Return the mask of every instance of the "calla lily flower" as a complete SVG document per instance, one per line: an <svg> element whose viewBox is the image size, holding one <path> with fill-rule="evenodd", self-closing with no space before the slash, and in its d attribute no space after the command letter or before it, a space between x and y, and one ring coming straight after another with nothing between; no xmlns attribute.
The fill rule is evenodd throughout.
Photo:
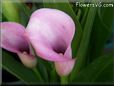
<svg viewBox="0 0 114 86"><path fill-rule="evenodd" d="M26 31L25 29L22 25L12 22L6 22L0 23L1 27L0 27L2 34L2 38L1 43L2 43L1 47L9 51L16 53L20 58L20 59L24 65L30 68L34 67L36 64L36 58L31 54L30 43L31 43L37 55L41 57L41 58L49 61L53 61L55 63L55 67L57 72L60 76L65 76L69 74L72 70L75 62L75 59L72 59L71 43L74 35L75 29L75 25L71 17L65 13L61 11L56 9L43 8L36 11L31 15L30 20L27 26Z"/></svg>
<svg viewBox="0 0 114 86"><path fill-rule="evenodd" d="M1 36L1 40L0 44L1 42L1 47L11 52L16 53L17 53L17 54L22 62L25 66L31 68L35 67L37 62L36 59L31 52L29 45L29 42L27 41L25 35L24 37L25 32L25 28L21 25L13 22L1 22L0 24Z"/></svg>
<svg viewBox="0 0 114 86"><path fill-rule="evenodd" d="M71 17L65 13L61 11L56 9L43 8L34 12L31 16L28 24L26 30L26 36L30 41L32 45L35 50L36 54L41 57L41 58L49 61L53 61L55 64L56 69L57 73L61 76L65 76L69 74L73 68L75 61L75 59L72 59L71 43L75 32L75 25Z"/></svg>

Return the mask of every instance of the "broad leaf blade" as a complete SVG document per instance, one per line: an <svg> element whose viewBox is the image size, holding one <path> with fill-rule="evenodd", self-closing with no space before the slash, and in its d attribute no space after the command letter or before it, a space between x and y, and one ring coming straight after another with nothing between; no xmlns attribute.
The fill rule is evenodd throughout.
<svg viewBox="0 0 114 86"><path fill-rule="evenodd" d="M112 54L104 56L98 58L89 65L78 74L73 80L73 81L78 82L99 82L97 81L102 82L104 82L102 81L109 82L107 81L112 82L113 80L113 63L114 61L112 56L114 55ZM107 70L108 69L110 70Z"/></svg>
<svg viewBox="0 0 114 86"><path fill-rule="evenodd" d="M4 53L2 55L3 59L2 57L3 61L2 63L4 64L2 65L4 69L5 69L9 72L15 76L19 79L23 81L28 84L32 83L36 83L41 82L34 72L32 71L34 70L24 67L24 65L18 62L13 58L15 57L13 57L5 51L1 52Z"/></svg>
<svg viewBox="0 0 114 86"><path fill-rule="evenodd" d="M85 63L86 59L85 61L86 57L87 51L88 50L89 42L91 34L92 27L94 20L96 12L96 8L90 8L89 11L86 22L84 29L84 30L81 42L77 55L77 61L73 70L71 74L70 80L71 78L71 80L75 78L78 74L82 68L83 66L84 68Z"/></svg>
<svg viewBox="0 0 114 86"><path fill-rule="evenodd" d="M3 14L7 19L8 21L19 22L20 22L19 16L19 12L17 6L16 7L17 4L12 1L8 2L4 1L1 1L1 6L0 7L2 7L2 9L1 9ZM14 14L16 15L12 15L12 13Z"/></svg>
<svg viewBox="0 0 114 86"><path fill-rule="evenodd" d="M30 14L31 11L30 8L28 8L26 4L20 2L15 4L17 4L17 7L19 11L20 19L20 23L26 27L27 24L30 17L31 12Z"/></svg>
<svg viewBox="0 0 114 86"><path fill-rule="evenodd" d="M107 41L111 36L112 32L112 20L114 20L114 16L113 18L114 14L113 11L114 9L112 8L99 8L95 19L92 31L91 39L90 40L90 45L89 56L89 60L90 62L94 60L95 58L100 56L100 54L101 56L105 45ZM101 11L100 13L98 12Z"/></svg>

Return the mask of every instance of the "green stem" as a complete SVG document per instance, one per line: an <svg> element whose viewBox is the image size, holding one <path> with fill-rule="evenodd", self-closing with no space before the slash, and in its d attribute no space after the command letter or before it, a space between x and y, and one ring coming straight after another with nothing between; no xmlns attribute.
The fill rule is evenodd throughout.
<svg viewBox="0 0 114 86"><path fill-rule="evenodd" d="M34 68L33 70L40 81L44 81L43 80L40 74L37 70L37 68Z"/></svg>
<svg viewBox="0 0 114 86"><path fill-rule="evenodd" d="M61 85L66 84L68 84L68 77L66 76L62 76L61 79Z"/></svg>

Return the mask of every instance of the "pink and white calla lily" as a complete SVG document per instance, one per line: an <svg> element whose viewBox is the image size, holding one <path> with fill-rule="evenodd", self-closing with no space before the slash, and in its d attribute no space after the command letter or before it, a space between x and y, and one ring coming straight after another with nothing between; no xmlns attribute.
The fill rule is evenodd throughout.
<svg viewBox="0 0 114 86"><path fill-rule="evenodd" d="M75 25L73 21L70 16L63 12L59 10L55 9L44 8L36 11L31 15L29 22L26 29L26 36L31 43L33 47L34 48L37 55L41 57L41 58L49 61L53 61L55 64L56 69L57 73L61 76L65 76L69 74L72 70L75 62L75 59L72 59L71 43L75 32Z"/></svg>
<svg viewBox="0 0 114 86"><path fill-rule="evenodd" d="M1 22L0 24L1 36L1 40L0 44L1 42L1 47L11 52L16 53L17 53L17 54L22 62L26 67L32 68L36 66L37 61L36 59L32 54L30 50L29 43L26 39L24 35L25 33L25 29L22 25L12 22Z"/></svg>
<svg viewBox="0 0 114 86"><path fill-rule="evenodd" d="M65 76L69 74L72 70L75 62L75 59L72 59L72 55L71 44L75 31L75 25L73 21L70 16L69 16L65 13L61 11L56 9L43 8L36 11L31 15L30 20L27 26L26 31L25 29L22 25L12 22L6 22L0 23L1 27L0 27L2 34L2 38L1 43L2 43L1 47L7 50L12 52L17 53L21 60L24 65L31 68L35 66L36 64L36 59L31 53L31 52L29 45L29 41L33 47L34 48L37 55L41 57L41 58L49 61L53 61L55 63L55 67L57 72L60 76Z"/></svg>

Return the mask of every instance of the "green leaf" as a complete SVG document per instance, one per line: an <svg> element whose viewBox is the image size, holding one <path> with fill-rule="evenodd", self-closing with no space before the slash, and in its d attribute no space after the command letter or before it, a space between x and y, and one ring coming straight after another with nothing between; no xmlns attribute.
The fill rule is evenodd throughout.
<svg viewBox="0 0 114 86"><path fill-rule="evenodd" d="M40 80L36 75L32 69L27 68L21 63L20 63L14 59L14 57L10 54L5 51L1 52L4 53L2 55L3 59L2 57L3 63L2 61L3 65L2 65L4 69L5 69L9 72L15 76L19 79L26 83L27 84L33 83L37 83L42 82Z"/></svg>
<svg viewBox="0 0 114 86"><path fill-rule="evenodd" d="M109 64L105 67L107 68L105 68L100 72L102 73L99 73L97 77L94 79L93 80L93 81L98 82L109 82L107 83L112 82L113 82L114 77L113 76L113 62Z"/></svg>
<svg viewBox="0 0 114 86"><path fill-rule="evenodd" d="M8 2L5 0L2 2L2 11L3 15L7 18L8 21L19 22L20 22L19 16L19 12L16 6L16 3L11 2L13 1ZM12 15L13 12L14 15Z"/></svg>
<svg viewBox="0 0 114 86"><path fill-rule="evenodd" d="M49 63L41 59L40 58L39 56L38 59L38 63L37 68L39 71L39 72L44 79L46 83L47 82L49 81L48 73L49 71L48 72L48 67L50 67L50 66ZM50 69L51 69L52 68L50 68Z"/></svg>
<svg viewBox="0 0 114 86"><path fill-rule="evenodd" d="M107 41L110 37L112 33L112 22L114 19L114 13L113 12L114 8L99 8L97 12L97 13L94 23L92 31L92 33L90 41L90 48L88 54L89 52L89 62L93 61L93 60L101 55L102 55L103 50L105 45Z"/></svg>
<svg viewBox="0 0 114 86"><path fill-rule="evenodd" d="M113 58L113 54L111 52L111 54L100 57L95 60L89 65L84 69L76 76L75 77L73 80L73 81L78 82L87 82L85 83L89 82L93 83L94 82L112 82L113 80L113 62L114 62Z"/></svg>
<svg viewBox="0 0 114 86"><path fill-rule="evenodd" d="M66 1L62 3L58 3L57 0L42 0L44 1L44 7L49 8L53 8L61 10L65 12L72 17L74 21L76 26L76 30L73 41L72 40L72 45L73 57L75 57L78 50L79 45L81 38L82 33L82 29L80 24L78 20L77 19L76 15L71 6L69 2L67 1L69 0L63 0ZM47 2L49 1L50 3ZM77 8L76 7L76 9L77 9Z"/></svg>
<svg viewBox="0 0 114 86"><path fill-rule="evenodd" d="M84 15L82 16L81 25L83 28L85 25L85 24L88 12L88 8L84 8L83 11L84 9Z"/></svg>
<svg viewBox="0 0 114 86"><path fill-rule="evenodd" d="M114 8L112 7L108 7L106 8L99 8L98 11L98 15L102 24L104 24L105 27L107 27L107 29L110 28L112 28L112 22L114 19L114 10L113 12ZM106 18L106 16L107 16L107 17Z"/></svg>
<svg viewBox="0 0 114 86"><path fill-rule="evenodd" d="M75 78L75 75L76 77L82 68L83 66L84 68L85 63L86 59L85 61L86 57L87 51L88 50L89 42L91 34L92 27L94 20L96 12L96 8L90 8L88 14L86 22L84 29L84 30L81 42L77 55L77 56L76 60L77 58L76 62L77 61L73 70L71 73L70 80L71 78L71 80Z"/></svg>
<svg viewBox="0 0 114 86"><path fill-rule="evenodd" d="M19 11L20 21L20 23L24 25L26 27L27 24L30 17L31 12L30 8L27 7L27 5L21 2L17 3L16 4L16 5Z"/></svg>
<svg viewBox="0 0 114 86"><path fill-rule="evenodd" d="M52 71L51 69L50 78L50 82L53 83L59 83L60 82L60 78L55 69L55 67L54 65Z"/></svg>
<svg viewBox="0 0 114 86"><path fill-rule="evenodd" d="M18 9L24 13L25 15L25 16L29 17L30 15L30 9L31 8L27 7L27 5L21 2L19 3L17 3L17 5Z"/></svg>

